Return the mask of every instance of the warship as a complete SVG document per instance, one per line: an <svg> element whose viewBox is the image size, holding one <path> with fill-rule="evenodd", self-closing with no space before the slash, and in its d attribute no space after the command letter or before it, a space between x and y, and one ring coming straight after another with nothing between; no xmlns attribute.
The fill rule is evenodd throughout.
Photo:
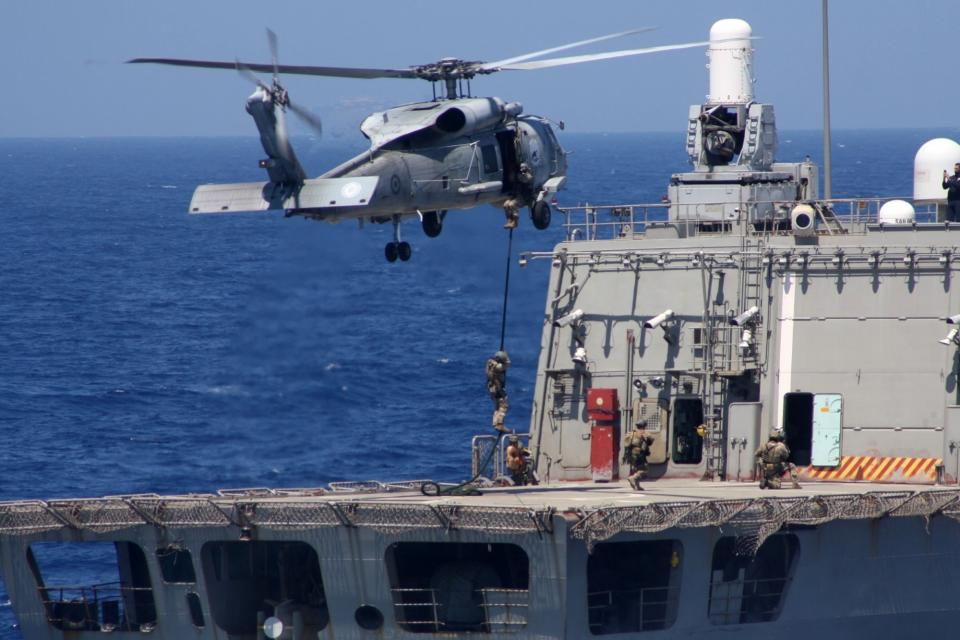
<svg viewBox="0 0 960 640"><path fill-rule="evenodd" d="M946 631L960 623L960 489L959 307L952 282L959 258L957 224L945 221L940 172L960 160L960 145L945 139L932 140L916 153L914 201L820 198L819 168L812 162L778 163L774 107L753 100L751 27L741 20L719 20L711 29L709 96L689 110L685 143L693 168L670 178L668 203L564 207L566 239L550 251L521 254L519 264L545 260L551 265L529 432L521 434L538 486L505 483L505 439L481 434L472 439L473 481L462 486L425 482L342 482L319 488L222 490L214 494L144 495L0 503L0 564L21 632L27 640L150 636L158 639L489 638L860 637L909 638ZM782 429L800 480L800 488L760 490L754 453L773 429ZM628 485L621 450L639 424L650 439L647 477L638 491ZM60 569L91 558L103 558L112 580L92 585L66 582Z"/></svg>

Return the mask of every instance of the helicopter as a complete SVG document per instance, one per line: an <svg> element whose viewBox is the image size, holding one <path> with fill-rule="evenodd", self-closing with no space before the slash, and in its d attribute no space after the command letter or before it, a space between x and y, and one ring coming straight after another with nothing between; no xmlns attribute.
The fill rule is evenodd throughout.
<svg viewBox="0 0 960 640"><path fill-rule="evenodd" d="M426 236L435 237L441 234L447 211L489 204L505 209L508 229L516 226L519 208L528 207L533 227L546 230L551 220L550 199L566 184L567 156L547 118L524 114L522 104L493 97L472 97L470 87L472 78L508 70L531 70L708 45L706 41L534 60L544 55L652 30L640 28L579 41L491 62L445 58L433 63L394 69L284 65L278 63L278 38L267 28L271 60L269 64L165 58L134 58L127 62L235 70L257 87L246 101L246 109L256 124L266 157L258 163L267 173L267 182L199 185L188 208L191 214L284 210L286 215L331 222L354 218L366 223L393 224L393 237L383 250L388 262L410 260L412 245L401 239L400 226L403 219L418 217ZM287 109L318 135L322 133L321 119L291 100L279 77L283 74L360 78L427 79L433 86L433 99L374 112L361 121L360 130L370 141L370 149L314 178L308 178L291 145L286 125ZM268 85L255 72L273 74Z"/></svg>

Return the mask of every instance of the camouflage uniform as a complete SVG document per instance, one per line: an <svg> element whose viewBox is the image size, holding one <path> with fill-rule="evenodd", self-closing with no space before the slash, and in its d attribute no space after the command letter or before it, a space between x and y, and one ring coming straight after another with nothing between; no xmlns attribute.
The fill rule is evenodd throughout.
<svg viewBox="0 0 960 640"><path fill-rule="evenodd" d="M647 475L647 461L654 438L645 433L646 421L641 421L635 430L628 434L624 444L623 462L630 464L630 474L627 479L630 486L636 490L642 490L638 482Z"/></svg>
<svg viewBox="0 0 960 640"><path fill-rule="evenodd" d="M800 488L797 478L794 465L789 462L790 451L784 443L782 434L776 432L770 436L769 440L756 451L755 457L761 465L761 477L759 483L760 488L781 489L781 478L785 471L790 471L793 488Z"/></svg>
<svg viewBox="0 0 960 640"><path fill-rule="evenodd" d="M518 226L519 218L519 212L522 202L517 198L508 198L503 204L504 211L506 216L506 222L503 227L506 229L513 229Z"/></svg>
<svg viewBox="0 0 960 640"><path fill-rule="evenodd" d="M486 362L486 372L487 388L494 405L494 411L491 425L497 430L503 432L507 432L504 421L508 408L508 399L505 387L506 371L510 363L509 358L505 352L499 351Z"/></svg>

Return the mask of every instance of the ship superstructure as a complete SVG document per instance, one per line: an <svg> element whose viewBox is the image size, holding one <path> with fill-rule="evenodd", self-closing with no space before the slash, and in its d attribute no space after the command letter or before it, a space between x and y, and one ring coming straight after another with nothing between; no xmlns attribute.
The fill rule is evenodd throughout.
<svg viewBox="0 0 960 640"><path fill-rule="evenodd" d="M724 19L711 30L711 94L689 112L686 144L693 170L671 177L668 204L565 208L568 238L551 251L521 255L520 263L549 260L551 269L528 442L540 486L502 486L504 440L485 434L472 442L476 481L465 488L414 482L337 483L318 489L252 489L183 496L144 495L0 503L0 565L23 634L27 639L102 638L107 634L175 639L444 638L731 637L913 638L960 624L960 491L957 487L960 425L958 394L960 303L954 302L958 226L941 220L938 165L960 160L960 145L940 141L918 154L916 201L818 200L818 168L811 162L777 163L774 109L753 100L749 24ZM757 488L754 452L773 428L783 428L803 488L767 491ZM623 482L622 442L642 421L654 441L642 492ZM96 585L70 582L69 568L93 563L105 568Z"/></svg>

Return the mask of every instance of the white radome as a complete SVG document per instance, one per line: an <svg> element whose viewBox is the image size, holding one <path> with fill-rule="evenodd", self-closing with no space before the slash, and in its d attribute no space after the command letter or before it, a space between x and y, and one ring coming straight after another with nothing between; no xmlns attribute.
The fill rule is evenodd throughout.
<svg viewBox="0 0 960 640"><path fill-rule="evenodd" d="M942 187L943 171L947 171L952 174L954 164L960 162L960 144L953 140L946 138L937 138L928 141L921 146L915 155L914 164L914 189L913 198L915 202L945 202L947 193Z"/></svg>
<svg viewBox="0 0 960 640"><path fill-rule="evenodd" d="M914 207L907 201L897 199L886 202L881 207L878 214L878 222L885 225L912 224L915 222L916 216Z"/></svg>
<svg viewBox="0 0 960 640"><path fill-rule="evenodd" d="M709 93L707 97L707 104L746 104L753 101L752 52L751 43L752 29L748 23L741 19L723 19L714 23L710 30L710 44L708 49L709 65Z"/></svg>

